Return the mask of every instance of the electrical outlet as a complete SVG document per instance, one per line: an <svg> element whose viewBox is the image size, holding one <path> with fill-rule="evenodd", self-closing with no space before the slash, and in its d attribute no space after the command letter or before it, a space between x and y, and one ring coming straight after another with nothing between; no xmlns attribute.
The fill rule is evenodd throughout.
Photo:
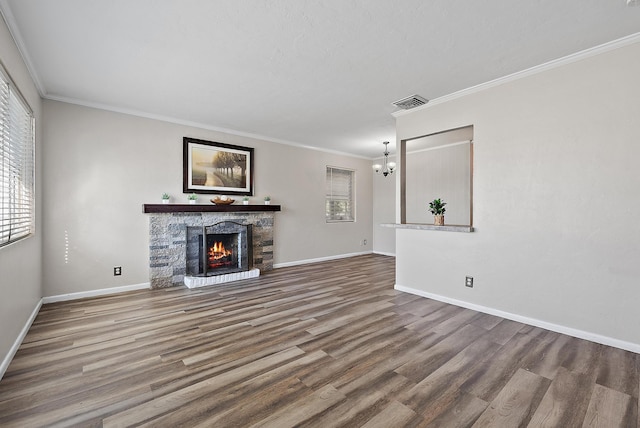
<svg viewBox="0 0 640 428"><path fill-rule="evenodd" d="M362 245L365 246L367 245L367 241L365 238L362 242Z"/></svg>
<svg viewBox="0 0 640 428"><path fill-rule="evenodd" d="M469 276L466 276L465 281L465 286L471 288L473 288L473 277Z"/></svg>
<svg viewBox="0 0 640 428"><path fill-rule="evenodd" d="M120 276L122 273L122 267L118 266L116 267L114 267L114 276Z"/></svg>

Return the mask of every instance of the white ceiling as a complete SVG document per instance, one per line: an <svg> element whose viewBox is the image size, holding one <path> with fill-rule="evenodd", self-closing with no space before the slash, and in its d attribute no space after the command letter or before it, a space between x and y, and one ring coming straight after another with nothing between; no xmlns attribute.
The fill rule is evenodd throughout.
<svg viewBox="0 0 640 428"><path fill-rule="evenodd" d="M253 135L272 140L322 148L373 158L381 155L384 140L395 141L392 101L417 93L431 100L640 32L640 7L628 7L625 0L480 0L85 0L0 0L0 8L44 97Z"/></svg>

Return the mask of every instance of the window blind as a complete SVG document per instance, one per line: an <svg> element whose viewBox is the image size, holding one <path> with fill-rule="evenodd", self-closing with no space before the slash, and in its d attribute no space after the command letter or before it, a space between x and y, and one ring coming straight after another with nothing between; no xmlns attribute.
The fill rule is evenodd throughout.
<svg viewBox="0 0 640 428"><path fill-rule="evenodd" d="M327 222L354 221L355 216L354 213L354 181L355 171L346 169L331 167L327 166L326 174L326 218Z"/></svg>
<svg viewBox="0 0 640 428"><path fill-rule="evenodd" d="M29 107L23 102L12 83L3 70L0 70L0 247L32 234L34 230L34 119Z"/></svg>

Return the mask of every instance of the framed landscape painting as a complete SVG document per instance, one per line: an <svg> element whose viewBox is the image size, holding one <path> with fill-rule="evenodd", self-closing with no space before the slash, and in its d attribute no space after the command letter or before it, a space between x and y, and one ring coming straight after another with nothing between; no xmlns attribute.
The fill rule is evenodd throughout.
<svg viewBox="0 0 640 428"><path fill-rule="evenodd" d="M184 137L183 142L183 192L190 193L242 195L253 196L253 148L232 145Z"/></svg>

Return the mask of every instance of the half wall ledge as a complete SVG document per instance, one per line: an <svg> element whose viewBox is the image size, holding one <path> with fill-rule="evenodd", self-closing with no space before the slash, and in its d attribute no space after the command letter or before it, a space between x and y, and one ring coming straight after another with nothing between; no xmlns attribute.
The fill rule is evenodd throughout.
<svg viewBox="0 0 640 428"><path fill-rule="evenodd" d="M474 228L471 226L453 225L449 225L439 226L428 224L421 224L411 223L407 224L389 223L383 223L379 226L400 229L427 230L440 231L469 233L474 232Z"/></svg>

